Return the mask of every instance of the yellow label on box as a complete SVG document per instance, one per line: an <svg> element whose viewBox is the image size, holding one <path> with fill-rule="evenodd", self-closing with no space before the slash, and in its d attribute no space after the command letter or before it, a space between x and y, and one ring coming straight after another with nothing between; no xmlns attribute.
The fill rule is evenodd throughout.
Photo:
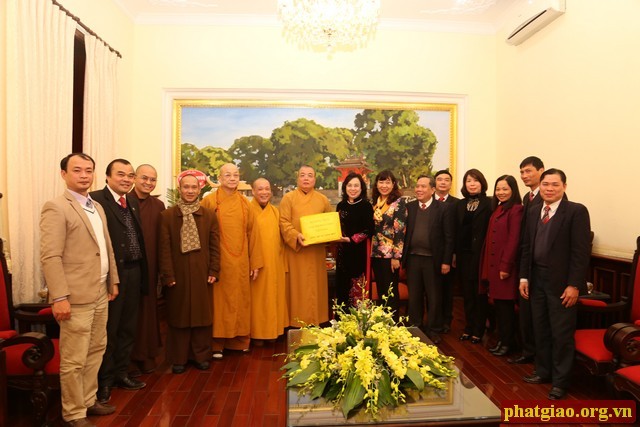
<svg viewBox="0 0 640 427"><path fill-rule="evenodd" d="M305 238L305 245L323 243L338 240L342 237L338 211L329 213L324 213L304 216L300 218L301 231Z"/></svg>

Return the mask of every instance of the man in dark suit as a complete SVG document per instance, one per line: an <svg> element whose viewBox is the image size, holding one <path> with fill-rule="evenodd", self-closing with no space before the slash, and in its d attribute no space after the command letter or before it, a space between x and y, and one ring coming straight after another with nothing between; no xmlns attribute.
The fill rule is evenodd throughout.
<svg viewBox="0 0 640 427"><path fill-rule="evenodd" d="M521 242L526 226L527 212L531 209L535 209L542 201L539 193L540 177L544 170L544 164L540 158L533 156L529 156L520 163L520 177L524 184L529 188L529 192L525 194L523 198L524 212L522 217L521 230ZM523 364L533 362L535 353L535 344L532 319L531 314L530 302L520 296L519 301L519 324L522 348L522 352L519 356L507 359L509 363Z"/></svg>
<svg viewBox="0 0 640 427"><path fill-rule="evenodd" d="M48 289L54 317L60 326L60 379L62 414L65 425L80 426L92 426L86 415L107 415L115 412L115 407L97 402L94 397L98 388L97 376L107 342L106 327L109 301L117 297L119 280L104 210L100 205L93 202L88 191L93 182L95 164L92 158L82 153L74 153L64 157L60 163L62 177L65 181L67 189L62 195L47 202L43 206L40 223L42 269Z"/></svg>
<svg viewBox="0 0 640 427"><path fill-rule="evenodd" d="M523 378L525 382L537 384L553 383L548 396L552 400L564 398L569 384L575 349L574 335L576 327L577 309L576 304L580 293L586 293L586 283L590 258L590 222L588 210L583 205L563 199L566 188L566 175L560 169L549 169L541 175L540 194L543 201L539 209L529 209L522 250L519 293L531 302L536 348L534 373Z"/></svg>
<svg viewBox="0 0 640 427"><path fill-rule="evenodd" d="M441 341L438 333L442 331L441 294L441 276L449 273L453 252L454 240L452 228L452 217L448 215L446 206L434 200L433 195L435 191L435 181L432 177L423 175L418 178L415 189L417 199L407 204L407 222L402 262L406 266L409 297L409 321L413 326L422 327L423 319L425 293L427 298L427 316L428 320L425 331L431 340L436 344Z"/></svg>
<svg viewBox="0 0 640 427"><path fill-rule="evenodd" d="M99 385L97 396L100 402L108 402L112 387L118 387L129 390L136 390L145 387L145 383L128 376L128 369L136 333L139 306L141 295L148 293L148 272L145 254L145 247L139 213L139 203L137 199L127 194L132 188L135 176L132 165L125 159L115 159L107 166L106 179L107 184L104 189L91 192L91 197L102 205L106 214L109 232L113 246L121 285L119 298L109 305L109 317L107 325L108 342L98 377Z"/></svg>
<svg viewBox="0 0 640 427"><path fill-rule="evenodd" d="M435 175L436 189L434 199L445 204L447 208L447 214L451 219L453 234L455 243L455 204L459 199L449 194L452 186L452 174L446 169L438 171ZM443 324L442 329L442 333L448 333L451 328L451 324L453 320L453 304L454 288L455 268L452 267L456 264L452 261L452 265L450 272L441 276L441 301Z"/></svg>

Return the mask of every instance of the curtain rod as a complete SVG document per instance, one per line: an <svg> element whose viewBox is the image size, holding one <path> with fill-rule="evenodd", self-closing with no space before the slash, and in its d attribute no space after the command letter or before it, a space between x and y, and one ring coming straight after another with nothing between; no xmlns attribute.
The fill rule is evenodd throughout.
<svg viewBox="0 0 640 427"><path fill-rule="evenodd" d="M99 40L111 51L116 54L120 59L122 56L117 50L112 47L103 39L87 26L81 22L80 18L74 15L57 1L55 0L51 0L54 5L57 6L70 17L77 22L77 24L89 34L96 37Z"/></svg>

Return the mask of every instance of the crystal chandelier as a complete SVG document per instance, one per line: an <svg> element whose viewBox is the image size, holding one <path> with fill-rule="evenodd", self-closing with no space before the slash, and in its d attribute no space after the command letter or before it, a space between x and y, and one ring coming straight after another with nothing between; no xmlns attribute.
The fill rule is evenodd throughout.
<svg viewBox="0 0 640 427"><path fill-rule="evenodd" d="M364 46L369 39L375 32L378 20L380 7L380 0L278 0L278 8L279 14L284 24L283 30L286 38L301 47L316 50L322 50L326 49L330 52L337 48L350 49Z"/></svg>

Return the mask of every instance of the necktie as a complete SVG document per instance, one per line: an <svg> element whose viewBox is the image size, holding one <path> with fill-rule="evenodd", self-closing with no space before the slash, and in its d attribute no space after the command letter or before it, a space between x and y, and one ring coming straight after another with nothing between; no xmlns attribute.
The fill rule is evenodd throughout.
<svg viewBox="0 0 640 427"><path fill-rule="evenodd" d="M124 208L125 208L126 210L127 206L126 200L124 196L121 196L119 200L119 204Z"/></svg>
<svg viewBox="0 0 640 427"><path fill-rule="evenodd" d="M94 207L94 205L91 199L87 199L85 206L89 209L93 209Z"/></svg>
<svg viewBox="0 0 640 427"><path fill-rule="evenodd" d="M530 192L529 195L529 200L530 202L533 201L534 197L535 197L533 192Z"/></svg>
<svg viewBox="0 0 640 427"><path fill-rule="evenodd" d="M546 224L550 219L549 214L550 210L550 206L545 206L543 210L544 212L542 219L543 224Z"/></svg>
<svg viewBox="0 0 640 427"><path fill-rule="evenodd" d="M426 210L427 206L426 207L426 203L420 203L420 207L422 210Z"/></svg>
<svg viewBox="0 0 640 427"><path fill-rule="evenodd" d="M443 197L439 197L438 201L443 202L445 201L445 198Z"/></svg>

